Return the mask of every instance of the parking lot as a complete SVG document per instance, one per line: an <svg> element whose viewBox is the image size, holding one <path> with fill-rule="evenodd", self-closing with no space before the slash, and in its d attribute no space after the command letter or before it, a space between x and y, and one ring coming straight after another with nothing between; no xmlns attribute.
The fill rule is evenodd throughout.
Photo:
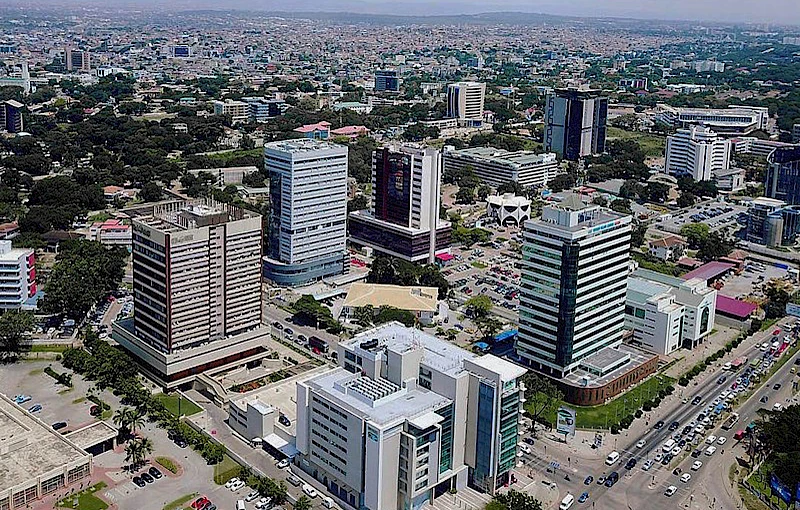
<svg viewBox="0 0 800 510"><path fill-rule="evenodd" d="M60 431L66 433L92 423L96 419L90 415L90 409L94 404L85 398L92 384L75 373L72 377L73 387L70 389L57 383L54 378L43 372L48 365L58 373L68 372L59 362L31 361L2 367L3 392L8 392L11 398L18 394L32 397L22 405L26 410L38 404L42 409L33 414L49 425L63 421L68 425ZM95 392L101 400L114 408L119 405L119 400L109 391Z"/></svg>
<svg viewBox="0 0 800 510"><path fill-rule="evenodd" d="M695 223L703 223L709 226L712 231L716 231L726 227L731 227L734 231L738 230L741 226L737 220L740 214L746 212L746 207L731 204L715 202L706 202L675 214L670 219L660 219L658 222L658 228L673 233L679 233L681 228L685 225Z"/></svg>
<svg viewBox="0 0 800 510"><path fill-rule="evenodd" d="M781 268L773 265L748 262L743 272L738 275L726 277L723 281L724 285L719 291L724 295L735 298L744 298L748 297L756 299L762 299L765 297L764 292L764 285L774 279L784 280L796 284L798 280L790 276L787 269Z"/></svg>

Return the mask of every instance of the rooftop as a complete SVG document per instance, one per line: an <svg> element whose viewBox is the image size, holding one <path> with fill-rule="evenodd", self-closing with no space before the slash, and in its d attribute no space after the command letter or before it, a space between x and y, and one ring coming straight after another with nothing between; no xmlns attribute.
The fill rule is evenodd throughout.
<svg viewBox="0 0 800 510"><path fill-rule="evenodd" d="M732 316L744 320L748 318L758 307L758 306L752 303L735 299L718 293L716 301L716 311L724 315Z"/></svg>
<svg viewBox="0 0 800 510"><path fill-rule="evenodd" d="M82 450L74 443L55 431L51 427L24 410L4 394L0 394L0 457L0 493L4 491L69 464L89 460L91 456Z"/></svg>
<svg viewBox="0 0 800 510"><path fill-rule="evenodd" d="M735 268L735 264L713 261L712 261L682 276L683 280L688 280L696 278L706 281L716 278Z"/></svg>
<svg viewBox="0 0 800 510"><path fill-rule="evenodd" d="M502 381L511 381L523 376L527 373L527 369L497 356L488 354L469 360L473 364L479 366L495 373L500 374Z"/></svg>
<svg viewBox="0 0 800 510"><path fill-rule="evenodd" d="M438 288L431 287L388 285L364 283L352 283L343 306L356 307L372 306L376 308L382 306L391 306L402 310L423 311L435 312L437 308Z"/></svg>
<svg viewBox="0 0 800 510"><path fill-rule="evenodd" d="M87 449L100 443L107 440L112 439L118 435L118 430L104 421L96 421L88 425L69 433L64 436L81 448Z"/></svg>
<svg viewBox="0 0 800 510"><path fill-rule="evenodd" d="M299 139L294 139L272 142L265 144L265 150L271 150L293 154L304 153L326 150L346 150L346 146L341 145L326 141L304 138Z"/></svg>
<svg viewBox="0 0 800 510"><path fill-rule="evenodd" d="M516 168L520 168L531 165L536 165L556 162L556 154L552 153L537 154L531 151L518 151L512 152L502 149L487 147L473 147L449 152L453 154L470 157L474 159L481 159L497 163L505 164Z"/></svg>
<svg viewBox="0 0 800 510"><path fill-rule="evenodd" d="M260 217L258 214L236 206L222 203L206 198L199 199L167 201L124 210L132 219L149 227L164 232L174 232L198 228L206 226Z"/></svg>

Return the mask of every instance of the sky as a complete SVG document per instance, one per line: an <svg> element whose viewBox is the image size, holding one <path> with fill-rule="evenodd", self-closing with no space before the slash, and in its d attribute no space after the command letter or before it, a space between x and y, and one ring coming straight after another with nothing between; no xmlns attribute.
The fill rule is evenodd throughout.
<svg viewBox="0 0 800 510"><path fill-rule="evenodd" d="M286 11L328 11L408 15L471 14L496 11L516 11L591 17L605 16L650 19L728 21L761 23L800 24L800 0L443 0L296 0L289 2L280 0L36 0L31 3L56 4L94 2L105 6L122 5L156 5L169 8L281 10Z"/></svg>

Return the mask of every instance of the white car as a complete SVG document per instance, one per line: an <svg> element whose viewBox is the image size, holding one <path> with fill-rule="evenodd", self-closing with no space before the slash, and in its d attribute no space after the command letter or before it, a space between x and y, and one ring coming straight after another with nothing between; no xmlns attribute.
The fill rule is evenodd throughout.
<svg viewBox="0 0 800 510"><path fill-rule="evenodd" d="M702 465L703 465L702 461L697 460L692 464L691 469L695 471L699 470Z"/></svg>
<svg viewBox="0 0 800 510"><path fill-rule="evenodd" d="M702 425L697 425L694 430L695 433L697 434L701 434L703 433L705 429L703 425L701 424Z"/></svg>
<svg viewBox="0 0 800 510"><path fill-rule="evenodd" d="M233 477L225 483L225 487L229 489L235 484L236 484L241 480L237 477Z"/></svg>
<svg viewBox="0 0 800 510"><path fill-rule="evenodd" d="M773 411L779 412L780 410L781 412L783 405L777 402L776 402L773 406Z"/></svg>
<svg viewBox="0 0 800 510"><path fill-rule="evenodd" d="M271 498L267 497L263 497L257 501L255 505L255 508L259 510L262 509L267 508L271 502Z"/></svg>
<svg viewBox="0 0 800 510"><path fill-rule="evenodd" d="M661 462L661 461L663 458L663 454L661 453L657 453L654 459L655 459L656 462Z"/></svg>
<svg viewBox="0 0 800 510"><path fill-rule="evenodd" d="M241 489L246 486L245 482L241 480L240 480L234 484L230 487L230 490L235 492Z"/></svg>
<svg viewBox="0 0 800 510"><path fill-rule="evenodd" d="M524 443L521 443L519 446L520 451L527 454L531 454L531 449L529 445Z"/></svg>
<svg viewBox="0 0 800 510"><path fill-rule="evenodd" d="M288 459L281 459L276 465L277 468L279 469L283 469L289 466L290 463L289 463Z"/></svg>
<svg viewBox="0 0 800 510"><path fill-rule="evenodd" d="M642 468L645 472L646 471L650 470L654 463L654 460L650 459L643 463Z"/></svg>
<svg viewBox="0 0 800 510"><path fill-rule="evenodd" d="M688 483L689 482L691 478L691 474L689 473L685 473L681 475L680 480L680 481L684 483Z"/></svg>
<svg viewBox="0 0 800 510"><path fill-rule="evenodd" d="M317 495L317 490L312 486L308 484L304 484L302 488L303 492L310 498L314 499Z"/></svg>
<svg viewBox="0 0 800 510"><path fill-rule="evenodd" d="M722 436L718 438L717 443L719 445L723 445L726 443L727 439L726 437Z"/></svg>
<svg viewBox="0 0 800 510"><path fill-rule="evenodd" d="M245 502L250 502L255 500L260 497L259 496L259 492L254 490L255 491L250 492L245 498Z"/></svg>
<svg viewBox="0 0 800 510"><path fill-rule="evenodd" d="M710 445L714 443L717 439L717 436L711 435L707 437L705 442Z"/></svg>
<svg viewBox="0 0 800 510"><path fill-rule="evenodd" d="M705 451L705 455L710 456L712 456L716 451L716 447L714 446L709 446Z"/></svg>
<svg viewBox="0 0 800 510"><path fill-rule="evenodd" d="M674 446L670 453L674 456L678 456L681 452L682 451L682 447L678 446Z"/></svg>
<svg viewBox="0 0 800 510"><path fill-rule="evenodd" d="M636 443L636 447L638 448L642 448L645 446L646 442L644 439L642 439Z"/></svg>
<svg viewBox="0 0 800 510"><path fill-rule="evenodd" d="M671 485L664 491L665 496L670 497L676 493L678 487Z"/></svg>

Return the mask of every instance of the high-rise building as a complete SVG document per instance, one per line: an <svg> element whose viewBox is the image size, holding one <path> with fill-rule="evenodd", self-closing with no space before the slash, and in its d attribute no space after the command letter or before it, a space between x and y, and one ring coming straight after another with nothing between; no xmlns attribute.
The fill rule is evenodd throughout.
<svg viewBox="0 0 800 510"><path fill-rule="evenodd" d="M485 83L471 82L459 82L448 85L447 94L447 117L458 119L459 122L469 126L478 126L482 124L483 120L485 93Z"/></svg>
<svg viewBox="0 0 800 510"><path fill-rule="evenodd" d="M510 152L503 149L488 147L474 147L460 150L449 150L444 153L444 166L448 172L465 170L469 167L480 180L494 187L513 181L525 187L545 187L561 170L555 153L536 154L530 151L518 151Z"/></svg>
<svg viewBox="0 0 800 510"><path fill-rule="evenodd" d="M349 229L351 242L413 262L421 261L433 263L435 254L449 252L451 236L449 223L438 218L441 201L441 174L442 170L441 153L432 147L423 149L411 146L395 146L376 149L373 155L372 202L369 210L355 211L349 214Z"/></svg>
<svg viewBox="0 0 800 510"><path fill-rule="evenodd" d="M208 368L217 367L258 354L263 350L258 332L261 320L261 262L262 228L261 216L241 208L207 199L161 202L127 210L132 224L133 282L135 313L132 321L121 321L114 324L114 338L141 360L155 378L168 386L179 384Z"/></svg>
<svg viewBox="0 0 800 510"><path fill-rule="evenodd" d="M77 50L69 47L65 51L65 64L67 72L89 72L91 69L89 52L81 50Z"/></svg>
<svg viewBox="0 0 800 510"><path fill-rule="evenodd" d="M516 465L520 414L525 390L521 380L527 369L492 355L478 356L421 331L404 327L396 322L383 325L339 343L338 350L339 368L297 384L296 446L300 453L299 467L325 485L330 493L351 507L373 510L421 507L450 490L470 486L492 494L509 481L511 469Z"/></svg>
<svg viewBox="0 0 800 510"><path fill-rule="evenodd" d="M0 130L3 130L9 133L19 133L24 131L24 125L22 111L24 105L14 100L7 100L0 104Z"/></svg>
<svg viewBox="0 0 800 510"><path fill-rule="evenodd" d="M347 257L346 244L348 147L329 142L310 139L295 139L265 144L265 165L270 177L270 191L271 211L269 229L269 250L264 264L266 277L278 284L293 286L341 274L346 270Z"/></svg>
<svg viewBox="0 0 800 510"><path fill-rule="evenodd" d="M595 90L570 88L568 89L557 89L547 95L545 110L544 142L545 150L555 152L565 159L575 161L582 157L602 153L605 149L608 100L600 91Z"/></svg>
<svg viewBox="0 0 800 510"><path fill-rule="evenodd" d="M27 300L35 295L37 291L35 263L35 257L33 249L12 248L12 241L3 239L0 243L0 310L15 309L20 309Z"/></svg>
<svg viewBox="0 0 800 510"><path fill-rule="evenodd" d="M779 200L791 205L800 205L800 145L787 147L777 148L767 158L767 167L765 183L765 196Z"/></svg>
<svg viewBox="0 0 800 510"><path fill-rule="evenodd" d="M399 91L399 81L398 72L395 70L378 70L375 72L374 85L375 91Z"/></svg>
<svg viewBox="0 0 800 510"><path fill-rule="evenodd" d="M731 141L720 138L711 128L703 126L691 126L680 130L668 137L666 147L665 172L678 177L690 176L696 181L711 181L717 172L723 172L730 168L730 161Z"/></svg>
<svg viewBox="0 0 800 510"><path fill-rule="evenodd" d="M593 205L584 204L579 194L570 194L560 203L544 207L541 219L528 221L524 226L522 277L519 312L520 324L516 352L535 369L556 378L564 378L575 370L589 357L607 348L620 346L624 329L626 293L631 233L631 217Z"/></svg>

